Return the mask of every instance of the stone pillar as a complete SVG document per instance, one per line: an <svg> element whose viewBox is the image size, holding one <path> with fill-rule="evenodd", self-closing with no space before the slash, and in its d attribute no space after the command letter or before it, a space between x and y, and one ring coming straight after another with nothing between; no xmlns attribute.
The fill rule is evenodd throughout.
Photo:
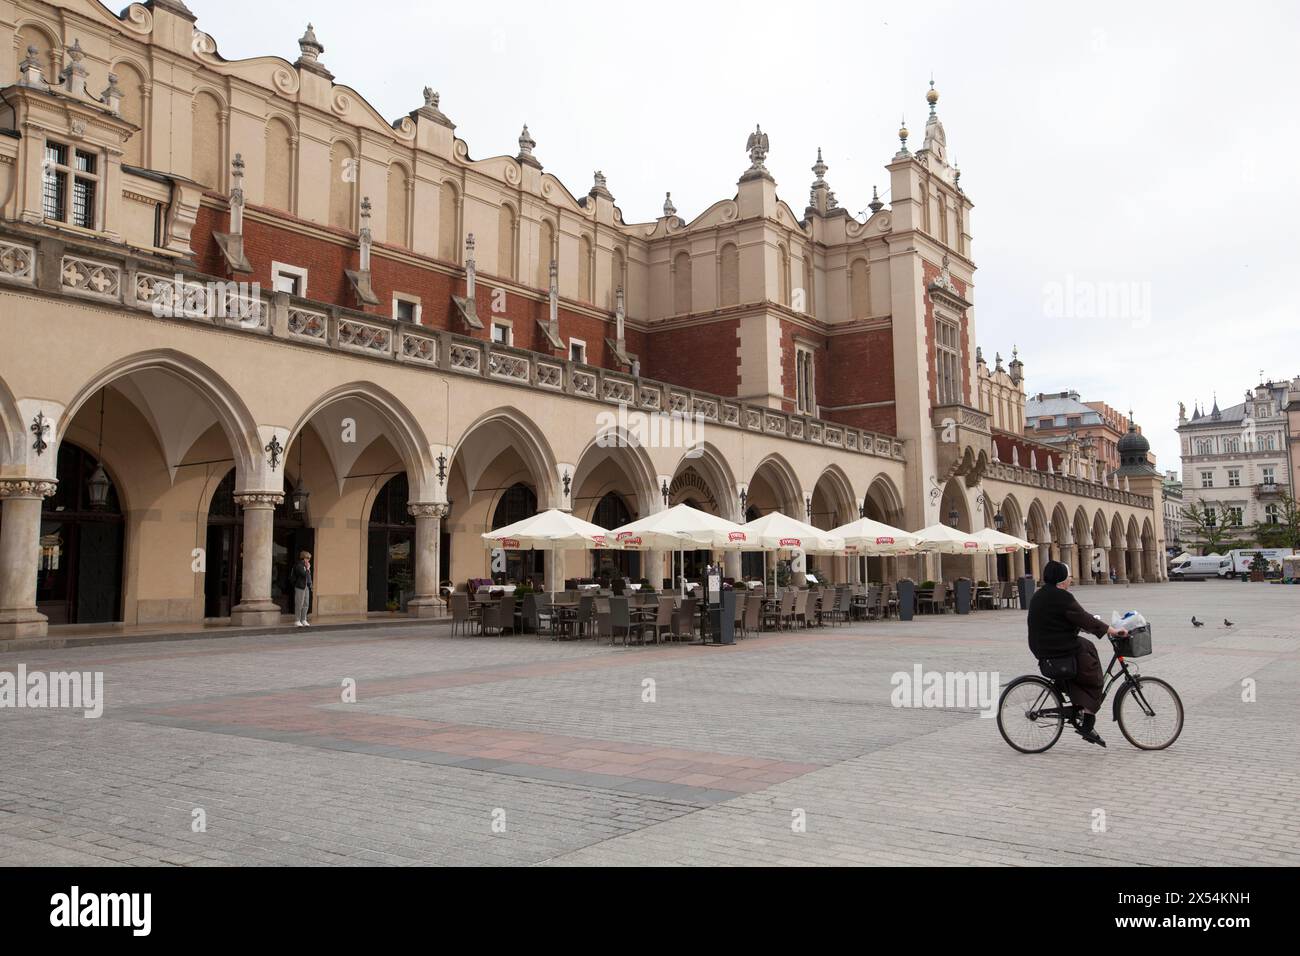
<svg viewBox="0 0 1300 956"><path fill-rule="evenodd" d="M45 636L49 621L36 607L37 576L40 554L40 535L42 499L56 492L57 484L54 480L0 479L0 506L3 510L0 522L0 642L4 639Z"/></svg>
<svg viewBox="0 0 1300 956"><path fill-rule="evenodd" d="M1090 585L1095 583L1092 567L1092 546L1090 542L1081 542L1076 546L1078 566L1075 570L1076 583L1084 585Z"/></svg>
<svg viewBox="0 0 1300 956"><path fill-rule="evenodd" d="M664 578L668 576L666 572L666 560L667 552L660 550L648 550L643 553L643 564L642 575L656 591L662 590Z"/></svg>
<svg viewBox="0 0 1300 956"><path fill-rule="evenodd" d="M1077 559L1077 547L1072 543L1061 544L1061 556L1060 560L1069 567L1077 584L1080 579L1080 568Z"/></svg>
<svg viewBox="0 0 1300 956"><path fill-rule="evenodd" d="M415 596L407 602L410 615L418 617L430 617L439 616L443 613L444 605L439 588L441 573L441 522L448 512L447 504L408 504L408 513L414 517L416 526L415 549Z"/></svg>
<svg viewBox="0 0 1300 956"><path fill-rule="evenodd" d="M741 552L732 550L724 552L723 567L724 565L724 576L732 578L734 580L739 580L741 576Z"/></svg>
<svg viewBox="0 0 1300 956"><path fill-rule="evenodd" d="M1133 573L1130 579L1131 583L1144 583L1143 568L1143 552L1141 548L1130 549L1130 556L1133 569Z"/></svg>
<svg viewBox="0 0 1300 956"><path fill-rule="evenodd" d="M237 494L234 499L243 508L243 536L241 602L231 611L231 624L237 626L273 626L279 623L281 608L271 600L271 586L274 508L283 501L283 494L263 492Z"/></svg>

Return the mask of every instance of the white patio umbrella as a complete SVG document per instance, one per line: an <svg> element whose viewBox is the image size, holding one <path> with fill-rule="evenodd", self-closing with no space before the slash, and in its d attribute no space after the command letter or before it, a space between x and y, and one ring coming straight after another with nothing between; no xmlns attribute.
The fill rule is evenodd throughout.
<svg viewBox="0 0 1300 956"><path fill-rule="evenodd" d="M556 509L550 509L502 528L481 535L487 548L507 550L543 550L560 551L574 549L604 549L615 547L607 530L576 517L570 513Z"/></svg>
<svg viewBox="0 0 1300 956"><path fill-rule="evenodd" d="M982 542L970 535L944 524L938 523L915 532L918 550L934 552L940 555L947 554L965 554L972 555L981 553ZM942 559L941 557L937 575L942 579Z"/></svg>
<svg viewBox="0 0 1300 956"><path fill-rule="evenodd" d="M618 548L633 550L666 550L679 552L684 565L684 551L688 549L731 550L749 550L748 534L740 525L684 504L680 504L609 531L608 535Z"/></svg>
<svg viewBox="0 0 1300 956"><path fill-rule="evenodd" d="M908 553L917 550L917 539L914 533L908 532L868 518L861 519L833 529L833 533L841 536L844 540L846 551L853 555L894 555Z"/></svg>
<svg viewBox="0 0 1300 956"><path fill-rule="evenodd" d="M994 528L983 528L970 536L979 540L985 553L1004 554L1024 550L1037 549L1037 545L1028 541L1000 531Z"/></svg>
<svg viewBox="0 0 1300 956"><path fill-rule="evenodd" d="M797 520L777 511L773 511L742 526L749 535L750 543L746 550L759 550L764 552L764 579L766 580L766 553L771 551L800 550L806 553L825 554L837 554L843 552L845 545L844 539L839 535Z"/></svg>

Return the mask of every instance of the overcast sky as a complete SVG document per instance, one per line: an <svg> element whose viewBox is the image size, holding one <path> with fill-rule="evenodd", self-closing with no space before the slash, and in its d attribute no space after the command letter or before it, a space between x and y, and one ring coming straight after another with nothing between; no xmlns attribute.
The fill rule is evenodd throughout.
<svg viewBox="0 0 1300 956"><path fill-rule="evenodd" d="M941 96L939 111L973 211L977 338L989 360L1018 344L1030 393L1068 389L1135 413L1164 468L1178 468L1177 402L1232 405L1260 379L1300 376L1300 300L1296 289L1300 203L1297 186L1300 6L1292 2L1180 3L781 3L660 0L653 4L493 1L489 3L316 0L305 6L238 0L187 0L226 58L278 54L294 60L309 9L327 67L390 120L420 105L422 86L433 86L474 158L516 153L521 123L528 122L540 161L578 196L586 193L595 168L603 171L628 223L660 216L666 189L685 219L733 193L748 160L744 141L757 121L771 137L770 167L781 195L798 214L805 208L818 145L840 203L855 214L866 207L874 183L884 189L902 115L920 146L931 72Z"/></svg>

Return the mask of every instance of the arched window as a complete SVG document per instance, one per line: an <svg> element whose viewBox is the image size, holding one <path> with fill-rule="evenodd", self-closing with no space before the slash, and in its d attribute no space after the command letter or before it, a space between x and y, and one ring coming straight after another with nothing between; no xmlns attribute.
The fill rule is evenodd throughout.
<svg viewBox="0 0 1300 956"><path fill-rule="evenodd" d="M292 197L292 181L293 131L283 120L276 118L268 122L266 134L266 156L263 200L266 205L276 209L293 212Z"/></svg>
<svg viewBox="0 0 1300 956"><path fill-rule="evenodd" d="M492 531L536 515L538 508L536 493L532 488L522 483L516 483L505 491L493 512ZM543 575L545 571L545 551L505 551L505 576L507 580L519 581Z"/></svg>
<svg viewBox="0 0 1300 956"><path fill-rule="evenodd" d="M594 302L594 291L592 287L593 274L592 261L594 253L593 239L585 235L580 238L579 249L579 296L581 300L590 303Z"/></svg>
<svg viewBox="0 0 1300 956"><path fill-rule="evenodd" d="M123 516L116 488L110 483L105 504L97 509L92 502L89 483L99 464L95 456L66 440L59 445L56 469L58 484L55 494L44 499L41 506L40 554L36 585L36 605L52 624L112 622L121 620L121 588L125 533Z"/></svg>
<svg viewBox="0 0 1300 956"><path fill-rule="evenodd" d="M600 578L625 577L637 581L641 574L640 552L615 550L596 550L592 552L593 558L593 576ZM597 504L592 519L593 523L608 530L617 528L636 520L623 497L619 493L611 492L603 496Z"/></svg>
<svg viewBox="0 0 1300 956"><path fill-rule="evenodd" d="M405 167L398 163L394 163L389 166L387 182L387 202L386 213L387 219L386 238L388 243L400 246L408 246L408 197L410 190L410 181Z"/></svg>
<svg viewBox="0 0 1300 956"><path fill-rule="evenodd" d="M191 158L191 177L210 189L220 190L223 184L223 175L225 159L221 152L220 133L221 102L209 92L200 92L194 98L192 111Z"/></svg>
<svg viewBox="0 0 1300 956"><path fill-rule="evenodd" d="M369 516L368 533L367 581L368 611L404 610L406 601L413 593L415 576L414 519L407 511L409 488L405 472L389 479L376 495Z"/></svg>
<svg viewBox="0 0 1300 956"><path fill-rule="evenodd" d="M354 221L354 210L356 206L355 193L358 175L357 164L351 145L338 140L331 149L331 180L329 194L329 224L338 228L352 230Z"/></svg>
<svg viewBox="0 0 1300 956"><path fill-rule="evenodd" d="M544 220L540 223L536 284L543 289L549 289L549 272L550 262L556 258L555 249L555 228L550 221Z"/></svg>
<svg viewBox="0 0 1300 956"><path fill-rule="evenodd" d="M860 258L854 260L850 268L851 304L851 319L857 319L867 318L870 314L870 291L869 268L867 261Z"/></svg>
<svg viewBox="0 0 1300 956"><path fill-rule="evenodd" d="M515 256L515 242L516 220L513 210L509 205L504 204L499 208L498 223L498 252L497 275L512 279L516 279Z"/></svg>
<svg viewBox="0 0 1300 956"><path fill-rule="evenodd" d="M740 304L740 276L738 247L733 243L726 243L721 250L720 301L721 306L731 306Z"/></svg>
<svg viewBox="0 0 1300 956"><path fill-rule="evenodd" d="M533 516L537 513L537 501L536 494L532 488L522 483L516 483L505 491L493 512L492 531Z"/></svg>
<svg viewBox="0 0 1300 956"><path fill-rule="evenodd" d="M692 263L690 255L683 250L674 257L673 282L673 313L677 315L689 314L692 310Z"/></svg>
<svg viewBox="0 0 1300 956"><path fill-rule="evenodd" d="M439 194L439 257L447 261L454 262L459 261L458 193L455 185L448 181L441 183Z"/></svg>
<svg viewBox="0 0 1300 956"><path fill-rule="evenodd" d="M122 91L120 114L124 120L140 128L123 144L123 152L122 163L142 168L145 164L144 147L146 133L145 126L147 121L144 115L143 93L144 81L140 72L128 63L118 63L114 68L118 85Z"/></svg>

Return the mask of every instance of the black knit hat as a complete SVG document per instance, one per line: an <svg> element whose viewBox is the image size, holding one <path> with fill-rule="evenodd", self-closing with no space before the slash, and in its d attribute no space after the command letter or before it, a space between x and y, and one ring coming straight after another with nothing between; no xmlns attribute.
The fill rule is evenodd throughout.
<svg viewBox="0 0 1300 956"><path fill-rule="evenodd" d="M1071 573L1069 567L1064 563L1057 561L1049 561L1046 565L1043 572L1043 579L1046 584L1053 586L1062 582L1069 578Z"/></svg>

